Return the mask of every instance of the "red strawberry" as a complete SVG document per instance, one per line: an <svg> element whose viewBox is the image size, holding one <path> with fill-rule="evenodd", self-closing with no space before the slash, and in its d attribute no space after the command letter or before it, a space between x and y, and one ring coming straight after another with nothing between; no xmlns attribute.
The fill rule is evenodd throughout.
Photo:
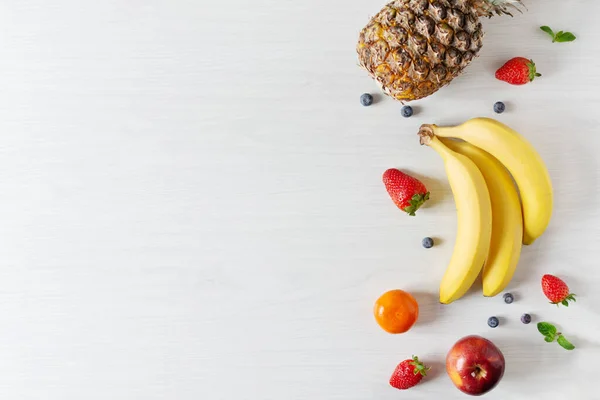
<svg viewBox="0 0 600 400"><path fill-rule="evenodd" d="M383 181L388 192L393 201L398 207L413 217L416 212L423 203L429 199L429 193L423 183L417 179L406 174L396 169L389 169L383 173Z"/></svg>
<svg viewBox="0 0 600 400"><path fill-rule="evenodd" d="M547 274L542 277L542 288L545 295L550 300L552 304L562 304L568 307L569 303L568 302L569 300L576 301L575 296L577 295L569 293L569 289L565 282L559 278L552 275Z"/></svg>
<svg viewBox="0 0 600 400"><path fill-rule="evenodd" d="M426 373L430 368L421 363L415 355L413 358L402 361L395 369L389 381L391 386L395 388L404 390L412 387L419 383L426 374Z"/></svg>
<svg viewBox="0 0 600 400"><path fill-rule="evenodd" d="M496 71L495 76L498 79L514 85L522 85L533 81L535 77L542 76L536 70L535 63L529 59L521 57L515 57L508 61Z"/></svg>

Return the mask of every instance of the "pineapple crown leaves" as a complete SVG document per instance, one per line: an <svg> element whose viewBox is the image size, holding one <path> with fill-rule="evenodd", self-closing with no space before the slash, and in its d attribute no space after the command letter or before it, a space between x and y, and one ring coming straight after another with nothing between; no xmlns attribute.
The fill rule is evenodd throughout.
<svg viewBox="0 0 600 400"><path fill-rule="evenodd" d="M507 15L512 16L510 11L515 10L522 13L521 7L525 8L521 0L474 0L473 3L474 7L478 10L479 15L483 16L492 17L494 14L499 15Z"/></svg>
<svg viewBox="0 0 600 400"><path fill-rule="evenodd" d="M536 67L534 62L532 61L534 60L529 60L530 62L526 64L529 70L528 76L529 74L529 80L532 81L536 78L534 77L538 77L542 76L541 74L536 71Z"/></svg>
<svg viewBox="0 0 600 400"><path fill-rule="evenodd" d="M420 374L425 377L428 370L429 372L430 368L431 367L426 367L423 363L419 361L418 357L413 355L412 360L409 364L415 367L413 372L415 375Z"/></svg>
<svg viewBox="0 0 600 400"><path fill-rule="evenodd" d="M426 192L425 194L414 194L409 202L410 205L404 208L404 211L409 214L407 215L414 216L415 216L415 212L423 205L425 201L429 200L430 196L430 192Z"/></svg>
<svg viewBox="0 0 600 400"><path fill-rule="evenodd" d="M567 350L572 350L576 347L568 341L560 332L557 332L557 328L553 325L547 322L538 322L537 327L538 331L543 335L546 342L550 343L556 340L558 344L562 347Z"/></svg>

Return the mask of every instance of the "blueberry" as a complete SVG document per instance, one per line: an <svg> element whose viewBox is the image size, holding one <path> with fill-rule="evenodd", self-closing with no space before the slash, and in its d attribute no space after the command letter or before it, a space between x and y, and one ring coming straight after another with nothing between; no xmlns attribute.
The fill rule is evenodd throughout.
<svg viewBox="0 0 600 400"><path fill-rule="evenodd" d="M373 97L372 95L368 93L361 94L360 101L363 106L369 106L373 104Z"/></svg>
<svg viewBox="0 0 600 400"><path fill-rule="evenodd" d="M495 328L499 325L499 321L497 317L493 316L488 319L488 324L491 328Z"/></svg>
<svg viewBox="0 0 600 400"><path fill-rule="evenodd" d="M433 247L434 243L433 239L430 237L425 237L422 241L422 246L425 248L429 248Z"/></svg>
<svg viewBox="0 0 600 400"><path fill-rule="evenodd" d="M494 112L500 114L504 112L506 107L505 108L505 104L502 102L496 102L494 105Z"/></svg>
<svg viewBox="0 0 600 400"><path fill-rule="evenodd" d="M505 293L503 296L504 302L507 304L511 304L514 300L514 298L512 294L510 293Z"/></svg>
<svg viewBox="0 0 600 400"><path fill-rule="evenodd" d="M521 316L521 322L524 324L529 324L531 321L531 315L526 313Z"/></svg>
<svg viewBox="0 0 600 400"><path fill-rule="evenodd" d="M401 113L403 117L407 118L412 116L413 114L413 110L411 106L403 106L401 110Z"/></svg>

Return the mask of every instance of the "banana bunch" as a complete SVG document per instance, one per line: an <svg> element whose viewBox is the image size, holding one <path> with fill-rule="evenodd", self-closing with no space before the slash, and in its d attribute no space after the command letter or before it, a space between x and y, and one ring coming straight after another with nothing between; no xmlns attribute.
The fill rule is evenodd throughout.
<svg viewBox="0 0 600 400"><path fill-rule="evenodd" d="M531 244L546 230L551 216L553 204L552 186L546 166L531 144L518 133L502 123L489 118L474 118L458 126L444 127L427 124L421 126L419 133L421 143L430 146L442 157L456 203L458 227L454 251L440 286L440 303L448 304L463 296L483 269L483 295L495 296L505 288L512 278L519 260L522 244Z"/></svg>

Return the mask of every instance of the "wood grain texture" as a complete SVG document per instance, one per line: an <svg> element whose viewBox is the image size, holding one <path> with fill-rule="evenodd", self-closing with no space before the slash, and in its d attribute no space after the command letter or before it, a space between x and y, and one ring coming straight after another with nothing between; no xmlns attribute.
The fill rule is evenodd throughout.
<svg viewBox="0 0 600 400"><path fill-rule="evenodd" d="M460 78L434 96L415 103L416 115L409 119L400 118L400 104L382 96L370 109L359 106L359 95L377 87L357 66L354 48L359 30L384 3L380 1L258 0L201 1L117 0L86 2L71 0L1 2L0 117L0 390L4 398L24 400L167 399L330 400L464 398L445 375L443 363L446 352L459 337L479 333L499 344L508 362L504 381L485 399L594 398L600 327L599 208L600 38L597 27L600 5L595 1L527 0L529 11L514 18L497 18L484 22L487 34L481 55ZM500 119L526 135L547 162L557 195L555 213L546 236L524 251L511 290L517 297L512 305L480 296L479 289L449 307L437 304L437 288L453 246L456 213L441 161L434 152L417 144L416 129L423 122L454 123L477 115L492 116L492 104L500 99L509 106ZM387 335L376 326L371 315L373 300L392 287L413 291L422 308L419 322L406 336ZM380 181L381 173L388 167L406 168L421 176L432 191L432 202L414 219L395 210ZM402 395L386 384L396 363L415 353L434 367L431 380ZM519 54L533 58L544 77L517 89L493 79L493 72L506 59ZM579 299L569 310L551 307L540 293L539 279L544 272L564 276ZM545 343L534 327L518 322L522 312L558 324L578 348L571 353ZM576 33L577 42L554 45L537 27L545 24ZM435 236L440 244L427 252L419 246L423 236ZM502 326L492 331L485 323L490 314L500 317Z"/></svg>

